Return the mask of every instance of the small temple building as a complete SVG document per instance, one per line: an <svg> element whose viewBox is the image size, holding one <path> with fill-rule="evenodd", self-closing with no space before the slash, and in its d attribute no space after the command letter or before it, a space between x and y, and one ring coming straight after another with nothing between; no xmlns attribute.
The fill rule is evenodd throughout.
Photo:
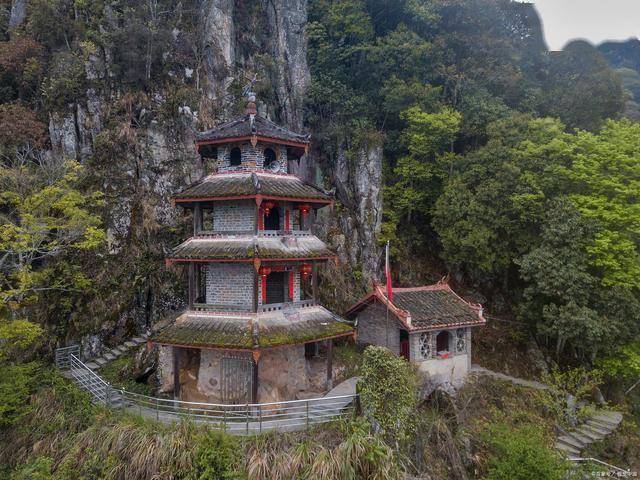
<svg viewBox="0 0 640 480"><path fill-rule="evenodd" d="M188 302L186 310L151 339L159 348L159 371L162 390L184 400L232 404L281 401L312 396L332 387L332 344L334 339L354 335L353 325L318 304L318 267L336 257L310 229L318 209L332 204L332 199L325 191L289 173L291 165L307 152L310 138L282 127L257 114L254 94L250 93L245 114L197 135L196 148L211 172L173 197L175 203L193 216L193 235L175 248L166 260L167 265L180 264L185 266L188 279Z"/></svg>
<svg viewBox="0 0 640 480"><path fill-rule="evenodd" d="M461 298L443 281L434 285L409 288L393 288L389 296L385 286L375 284L372 292L367 295L349 309L346 316L357 321L357 342L362 345L376 345L385 346L395 353L416 364L420 370L426 374L428 383L433 386L444 385L461 386L471 366L471 334L472 328L484 325L486 321L483 316L482 307L468 302Z"/></svg>

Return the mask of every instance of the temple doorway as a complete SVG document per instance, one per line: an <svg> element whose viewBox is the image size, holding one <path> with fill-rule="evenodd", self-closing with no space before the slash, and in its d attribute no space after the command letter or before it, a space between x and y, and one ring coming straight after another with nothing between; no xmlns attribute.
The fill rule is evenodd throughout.
<svg viewBox="0 0 640 480"><path fill-rule="evenodd" d="M238 356L228 356L221 359L221 392L222 402L226 404L242 404L251 403L251 399L253 372L253 364L250 358Z"/></svg>

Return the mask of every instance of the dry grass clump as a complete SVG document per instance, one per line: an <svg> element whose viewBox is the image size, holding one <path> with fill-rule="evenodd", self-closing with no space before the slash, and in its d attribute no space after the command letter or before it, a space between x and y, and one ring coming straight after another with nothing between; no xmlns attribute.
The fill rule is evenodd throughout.
<svg viewBox="0 0 640 480"><path fill-rule="evenodd" d="M327 436L327 431L319 430L305 436L297 435L286 435L278 437L274 435L258 437L248 446L246 474L249 480L268 479L276 480L285 479L313 479L320 478L329 480L336 479L364 478L374 480L399 479L401 475L394 453L381 439L370 434L368 426L360 421L342 425L341 430L335 430Z"/></svg>

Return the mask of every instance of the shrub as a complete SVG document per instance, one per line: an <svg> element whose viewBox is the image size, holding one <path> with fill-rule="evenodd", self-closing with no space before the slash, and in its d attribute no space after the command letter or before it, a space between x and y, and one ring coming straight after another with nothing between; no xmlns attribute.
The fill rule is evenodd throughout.
<svg viewBox="0 0 640 480"><path fill-rule="evenodd" d="M214 480L237 479L242 478L237 470L238 462L238 453L240 448L237 440L226 433L212 430L199 437L197 450L194 463L195 471L192 477L193 480Z"/></svg>
<svg viewBox="0 0 640 480"><path fill-rule="evenodd" d="M358 385L361 400L364 413L371 421L374 429L396 444L405 440L412 429L412 420L418 400L417 377L415 370L409 363L386 348L370 346L365 350L362 368L362 377Z"/></svg>
<svg viewBox="0 0 640 480"><path fill-rule="evenodd" d="M540 427L529 425L523 426L517 429L512 429L501 423L490 426L485 432L485 440L489 446L492 455L489 461L489 470L485 480L565 480L567 473L567 464L549 445Z"/></svg>

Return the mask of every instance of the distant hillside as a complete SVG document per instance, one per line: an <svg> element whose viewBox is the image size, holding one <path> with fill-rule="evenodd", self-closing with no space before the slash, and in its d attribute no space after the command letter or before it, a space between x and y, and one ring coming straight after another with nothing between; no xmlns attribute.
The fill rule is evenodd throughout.
<svg viewBox="0 0 640 480"><path fill-rule="evenodd" d="M600 45L598 49L606 58L613 68L615 68L621 79L623 84L629 95L625 109L625 116L635 120L640 121L640 39L635 38L622 42L606 42Z"/></svg>

